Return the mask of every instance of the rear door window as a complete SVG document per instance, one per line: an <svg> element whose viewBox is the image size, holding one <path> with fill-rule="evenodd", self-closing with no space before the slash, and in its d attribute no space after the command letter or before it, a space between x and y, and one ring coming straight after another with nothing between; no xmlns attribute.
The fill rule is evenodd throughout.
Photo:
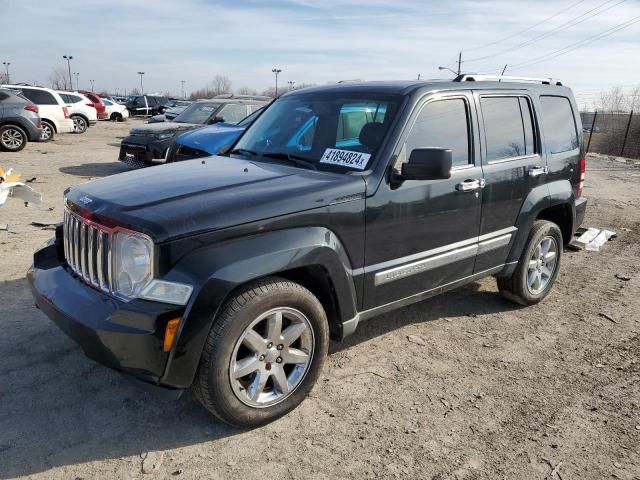
<svg viewBox="0 0 640 480"><path fill-rule="evenodd" d="M434 101L426 104L419 114L405 142L407 159L409 158L412 150L420 148L445 148L452 150L453 167L459 167L469 165L471 161L469 136L468 107L466 100L459 98L453 98Z"/></svg>
<svg viewBox="0 0 640 480"><path fill-rule="evenodd" d="M540 100L542 107L542 117L546 142L548 150L552 153L559 153L572 150L578 148L578 140L577 131L574 114L569 99L565 97L555 96L541 96Z"/></svg>
<svg viewBox="0 0 640 480"><path fill-rule="evenodd" d="M58 103L54 96L50 93L44 90L24 88L22 91L23 95L34 103L40 105L58 105Z"/></svg>
<svg viewBox="0 0 640 480"><path fill-rule="evenodd" d="M480 102L485 132L486 155L489 162L535 154L535 141L531 111L528 99L516 96L481 97Z"/></svg>

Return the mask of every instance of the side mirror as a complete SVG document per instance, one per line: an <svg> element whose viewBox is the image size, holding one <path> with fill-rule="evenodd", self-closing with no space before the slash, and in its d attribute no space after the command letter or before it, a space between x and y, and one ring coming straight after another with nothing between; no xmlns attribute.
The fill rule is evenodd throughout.
<svg viewBox="0 0 640 480"><path fill-rule="evenodd" d="M402 181L409 180L437 180L450 178L452 165L452 152L450 149L438 148L421 148L412 150L408 162L402 164L401 173L396 176L396 180Z"/></svg>
<svg viewBox="0 0 640 480"><path fill-rule="evenodd" d="M219 123L224 122L224 118L221 116L216 116L211 120L211 124Z"/></svg>

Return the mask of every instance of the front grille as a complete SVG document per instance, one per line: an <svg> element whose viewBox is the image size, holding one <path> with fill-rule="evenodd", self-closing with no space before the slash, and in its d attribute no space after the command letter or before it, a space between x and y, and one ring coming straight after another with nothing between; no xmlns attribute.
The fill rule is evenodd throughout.
<svg viewBox="0 0 640 480"><path fill-rule="evenodd" d="M94 287L106 292L112 292L111 254L112 236L110 230L75 214L67 209L64 214L63 232L64 254L68 265L82 280Z"/></svg>

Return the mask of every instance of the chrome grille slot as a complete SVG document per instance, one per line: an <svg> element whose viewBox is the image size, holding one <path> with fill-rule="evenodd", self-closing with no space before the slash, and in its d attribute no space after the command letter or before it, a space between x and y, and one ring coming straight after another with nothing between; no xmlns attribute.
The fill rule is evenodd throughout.
<svg viewBox="0 0 640 480"><path fill-rule="evenodd" d="M79 216L65 209L63 228L63 242L65 259L70 268L84 281L90 285L106 292L111 292L111 230Z"/></svg>

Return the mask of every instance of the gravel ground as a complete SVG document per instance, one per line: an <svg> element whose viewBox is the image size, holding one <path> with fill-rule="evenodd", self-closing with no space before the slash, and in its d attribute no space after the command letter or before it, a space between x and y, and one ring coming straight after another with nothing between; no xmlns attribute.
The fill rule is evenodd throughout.
<svg viewBox="0 0 640 480"><path fill-rule="evenodd" d="M116 161L120 139L136 121L123 124L101 123L81 136L65 135L48 144L32 144L18 154L0 153L0 165L21 171L44 196L44 205L27 207L12 199L0 211L0 224L12 223L12 232L0 231L0 297L3 302L0 327L0 478L110 479L163 478L356 478L487 479L640 479L640 166L633 162L603 157L589 157L585 193L591 199L585 224L615 230L619 235L598 253L566 252L557 285L543 304L521 309L501 299L491 278L369 321L344 344L333 344L324 374L308 400L286 417L258 430L242 431L218 423L188 393L177 401L166 401L143 392L120 375L85 358L80 349L34 307L24 277L32 252L52 234L29 223L60 221L63 190L68 186L128 169Z"/></svg>

